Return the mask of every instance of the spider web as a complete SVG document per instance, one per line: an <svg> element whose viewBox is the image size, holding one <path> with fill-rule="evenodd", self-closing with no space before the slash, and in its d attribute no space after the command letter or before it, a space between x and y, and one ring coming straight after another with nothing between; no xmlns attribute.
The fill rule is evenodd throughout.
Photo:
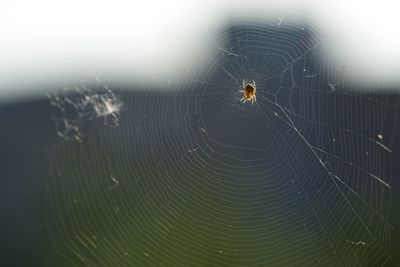
<svg viewBox="0 0 400 267"><path fill-rule="evenodd" d="M253 21L230 23L223 29L208 29L211 46L195 52L203 53L209 64L204 66L189 66L176 83L168 82L159 86L165 90L151 90L151 83L144 86L97 80L94 87L78 85L73 95L59 94L50 97L57 113L55 119L65 125L74 125L73 131L58 130L61 142L49 150L50 167L47 218L49 232L57 250L73 266L364 266L381 266L391 260L391 232L393 227L388 220L391 212L391 155L398 100L386 94L373 91L362 93L349 90L354 87L322 64L325 59L317 50L326 41L321 30L314 25L293 23L287 19L277 18L266 24ZM243 80L257 83L257 103L240 103L240 91ZM98 115L96 108L105 99L118 108ZM107 117L117 114L118 124L109 125ZM80 103L66 109L67 103Z"/></svg>

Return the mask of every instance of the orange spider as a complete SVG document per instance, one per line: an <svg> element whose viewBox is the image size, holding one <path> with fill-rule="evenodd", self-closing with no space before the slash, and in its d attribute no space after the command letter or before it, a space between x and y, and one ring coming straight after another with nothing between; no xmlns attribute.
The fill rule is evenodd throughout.
<svg viewBox="0 0 400 267"><path fill-rule="evenodd" d="M242 90L239 91L243 93L243 97L239 100L244 103L248 101L249 101L253 104L255 101L256 103L256 85L254 80L252 83L247 83L243 80Z"/></svg>

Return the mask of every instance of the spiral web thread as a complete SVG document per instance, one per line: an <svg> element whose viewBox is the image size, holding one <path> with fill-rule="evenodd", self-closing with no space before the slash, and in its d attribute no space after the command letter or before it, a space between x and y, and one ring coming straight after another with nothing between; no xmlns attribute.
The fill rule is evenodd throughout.
<svg viewBox="0 0 400 267"><path fill-rule="evenodd" d="M49 193L47 215L49 232L59 253L73 266L381 266L391 260L391 226L387 219L391 211L390 160L393 128L388 128L387 121L395 122L399 100L382 93L355 93L352 86L331 70L317 49L326 41L317 26L292 24L280 18L265 24L253 22L230 24L215 36L210 34L210 46L200 51L210 64L206 67L189 66L177 84L167 82L161 85L163 91L140 90L135 84L108 84L99 80L97 85L119 93L123 103L117 128L99 123L79 134L79 142L68 137L49 150L50 166ZM243 80L257 83L257 103L242 103L240 90Z"/></svg>

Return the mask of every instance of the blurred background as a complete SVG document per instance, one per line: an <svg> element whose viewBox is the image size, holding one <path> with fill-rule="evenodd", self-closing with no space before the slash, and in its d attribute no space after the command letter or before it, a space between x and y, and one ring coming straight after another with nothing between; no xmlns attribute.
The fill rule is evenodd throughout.
<svg viewBox="0 0 400 267"><path fill-rule="evenodd" d="M400 107L400 35L397 30L400 20L397 15L399 4L395 1L243 1L34 1L16 0L0 2L0 214L0 266L398 266L400 262L400 216L397 211L400 200L400 145L398 124ZM257 102L242 102L242 85L255 81Z"/></svg>

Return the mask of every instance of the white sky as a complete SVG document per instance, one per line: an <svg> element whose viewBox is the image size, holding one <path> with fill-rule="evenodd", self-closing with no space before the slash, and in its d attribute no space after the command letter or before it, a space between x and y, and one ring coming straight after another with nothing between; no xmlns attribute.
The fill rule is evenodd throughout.
<svg viewBox="0 0 400 267"><path fill-rule="evenodd" d="M363 81L373 82L384 79L391 85L400 85L400 31L399 1L367 1L333 0L329 1L315 0L304 1L288 0L265 1L259 0L227 1L205 0L201 1L181 0L163 1L83 0L2 0L0 4L0 96L2 100L18 95L35 94L38 87L54 82L77 79L88 72L100 73L106 77L116 75L122 77L161 80L170 75L181 72L184 64L198 64L202 61L195 50L205 46L204 40L210 39L200 24L213 29L227 18L233 18L240 14L270 14L274 13L289 14L294 10L306 15L308 19L326 29L329 35L330 45L327 51L333 58L353 67L352 75Z"/></svg>

